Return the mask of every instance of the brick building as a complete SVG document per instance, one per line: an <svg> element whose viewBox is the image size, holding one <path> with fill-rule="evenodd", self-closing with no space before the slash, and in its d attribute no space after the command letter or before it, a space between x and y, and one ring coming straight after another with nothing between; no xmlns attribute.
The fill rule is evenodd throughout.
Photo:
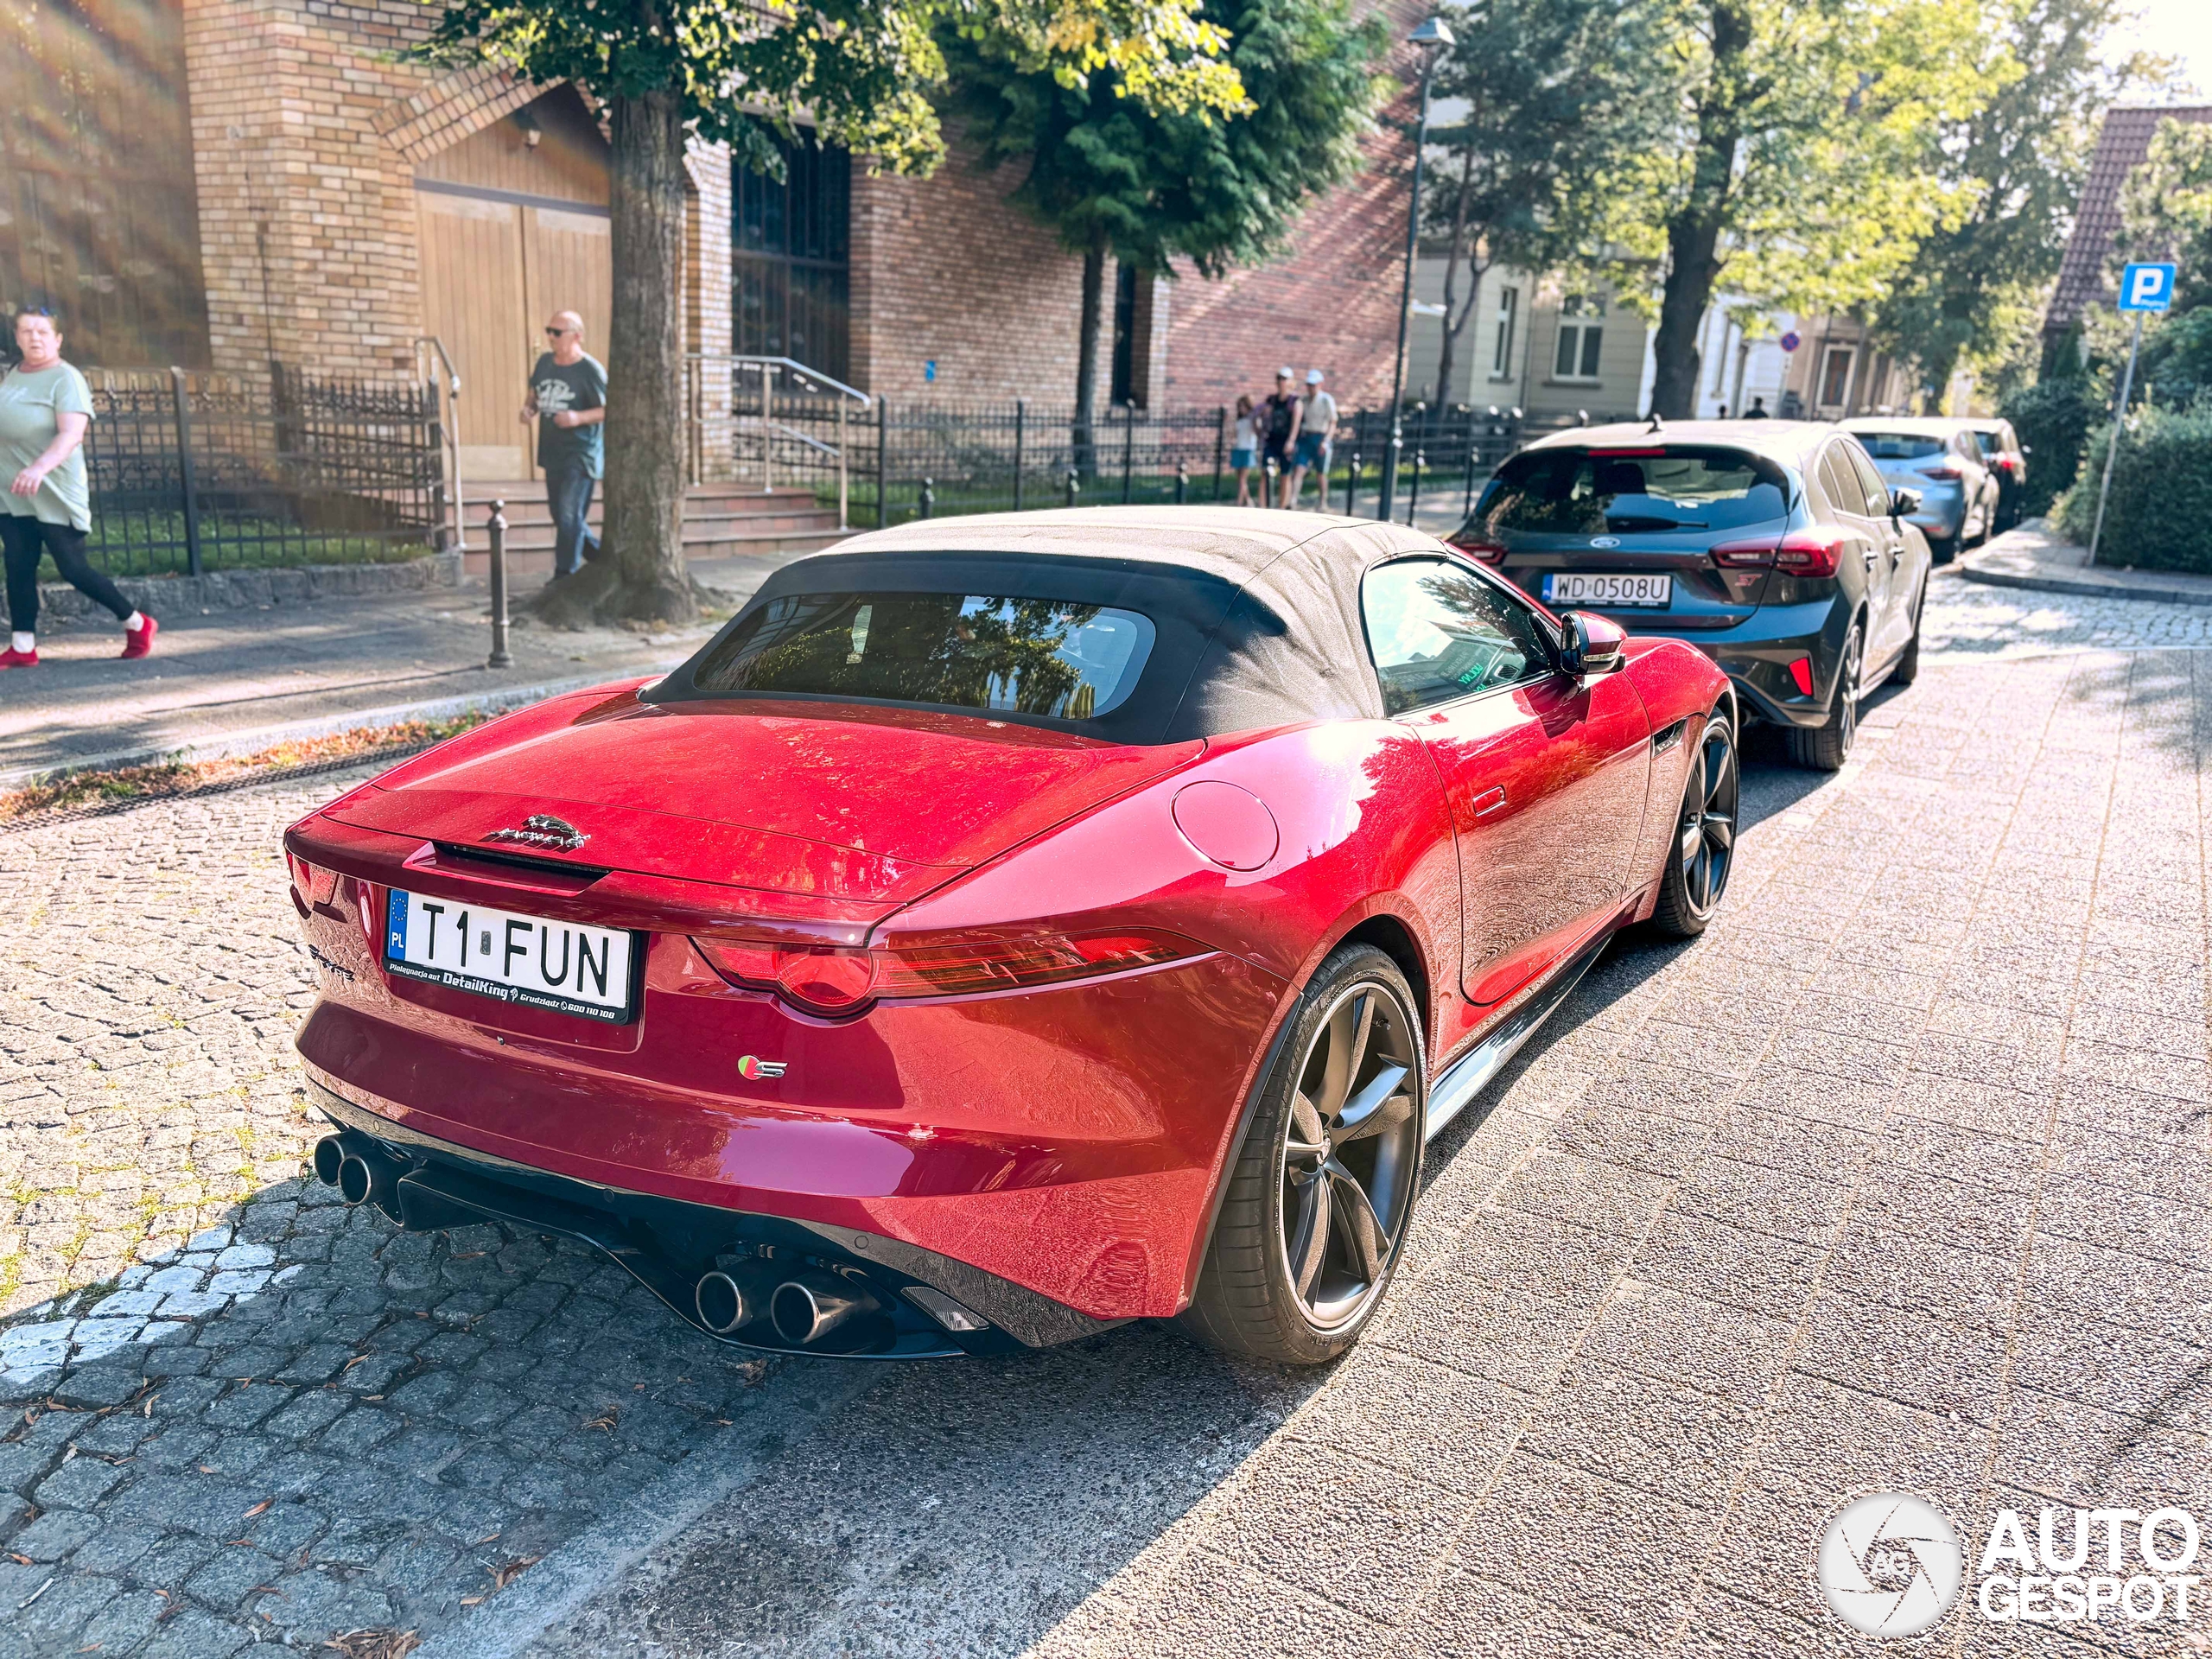
<svg viewBox="0 0 2212 1659"><path fill-rule="evenodd" d="M331 374L423 373L424 336L444 344L467 384L459 417L473 476L517 477L529 461L516 407L544 313L563 304L584 313L594 349L605 350L609 289L606 147L598 118L574 87L530 86L485 68L444 72L399 59L435 14L414 0L59 0L17 16L11 66L2 69L11 195L0 200L0 300L59 302L77 359L116 367L180 363L257 377L272 359ZM721 149L694 146L685 291L692 351L778 353L893 397L1073 399L1080 263L1003 200L1017 176L980 173L958 154L927 181L874 176L841 152L798 146L785 184L732 170ZM1288 258L1219 282L1117 273L1112 390L1145 405L1219 403L1265 388L1280 363L1325 367L1346 403L1387 396L1398 290L1404 141L1384 130L1370 143L1370 168L1303 219Z"/></svg>

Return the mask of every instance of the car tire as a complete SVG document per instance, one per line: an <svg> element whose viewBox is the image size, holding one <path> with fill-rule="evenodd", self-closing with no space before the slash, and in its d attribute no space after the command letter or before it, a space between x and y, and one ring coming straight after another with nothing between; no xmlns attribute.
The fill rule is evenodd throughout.
<svg viewBox="0 0 2212 1659"><path fill-rule="evenodd" d="M1958 538L1939 537L1931 535L1927 537L1933 563L1944 564L1951 562L1959 550L1960 543Z"/></svg>
<svg viewBox="0 0 2212 1659"><path fill-rule="evenodd" d="M1298 1365L1323 1363L1344 1353L1372 1321L1400 1259L1420 1186L1427 1105L1427 1054L1417 1001L1399 967L1381 950L1361 944L1339 948L1326 959L1300 997L1275 1066L1256 1086L1262 1091L1233 1166L1192 1305L1178 1319L1187 1333L1218 1351L1245 1357Z"/></svg>
<svg viewBox="0 0 2212 1659"><path fill-rule="evenodd" d="M1740 761L1734 729L1725 704L1707 715L1688 778L1677 818L1675 842L1668 855L1651 919L1652 929L1664 936L1681 939L1701 935L1722 900L1732 867L1739 801Z"/></svg>
<svg viewBox="0 0 2212 1659"><path fill-rule="evenodd" d="M1863 662L1863 634L1860 623L1854 620L1847 634L1836 686L1827 719L1819 728L1792 728L1788 735L1792 760L1797 766L1823 772L1836 772L1845 764L1855 740Z"/></svg>
<svg viewBox="0 0 2212 1659"><path fill-rule="evenodd" d="M1926 594L1924 586L1916 601L1910 635L1904 649L1896 660L1889 677L1891 682L1901 686L1910 686L1916 678L1921 643L1921 626Z"/></svg>

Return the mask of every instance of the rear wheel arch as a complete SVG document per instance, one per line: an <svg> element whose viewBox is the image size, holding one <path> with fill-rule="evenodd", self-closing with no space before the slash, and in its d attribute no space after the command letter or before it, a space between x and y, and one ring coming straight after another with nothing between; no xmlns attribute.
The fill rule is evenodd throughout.
<svg viewBox="0 0 2212 1659"><path fill-rule="evenodd" d="M1274 1030L1241 1097L1236 1103L1214 1186L1188 1260L1184 1292L1185 1303L1195 1290L1198 1275L1212 1245L1223 1202L1261 1101L1281 1060L1301 1001L1315 976L1336 952L1347 944L1366 944L1382 951L1405 976L1424 1016L1423 1045L1433 1053L1439 1014L1432 1001L1434 976L1429 970L1420 935L1413 920L1392 909L1380 895L1365 908L1348 914L1324 934L1284 990Z"/></svg>

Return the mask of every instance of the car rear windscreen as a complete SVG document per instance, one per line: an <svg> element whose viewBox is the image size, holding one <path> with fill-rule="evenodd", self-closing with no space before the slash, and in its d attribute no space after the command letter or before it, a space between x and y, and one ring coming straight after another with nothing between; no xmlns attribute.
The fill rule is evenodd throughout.
<svg viewBox="0 0 2212 1659"><path fill-rule="evenodd" d="M1156 635L1151 620L1134 611L1055 600L925 592L858 592L779 596L744 619L700 661L692 683L697 691L844 696L1076 720L1096 719L1126 699L1136 684Z"/></svg>
<svg viewBox="0 0 2212 1659"><path fill-rule="evenodd" d="M1542 448L1526 451L1508 460L1485 489L1476 512L1476 528L1498 532L1637 535L1725 531L1778 520L1787 515L1786 476L1777 464L1764 457L1716 448L1668 445L1621 449Z"/></svg>
<svg viewBox="0 0 2212 1659"><path fill-rule="evenodd" d="M1861 432L1853 433L1876 461L1918 460L1945 454L1948 447L1942 438L1919 434Z"/></svg>
<svg viewBox="0 0 2212 1659"><path fill-rule="evenodd" d="M1981 454L1986 456L2002 453L2005 447L2002 434L1995 431L1977 431L1974 434Z"/></svg>

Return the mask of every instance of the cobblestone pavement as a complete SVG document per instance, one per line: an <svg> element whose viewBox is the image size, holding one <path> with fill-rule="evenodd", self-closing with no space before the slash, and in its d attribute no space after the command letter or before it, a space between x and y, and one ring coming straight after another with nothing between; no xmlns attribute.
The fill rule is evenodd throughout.
<svg viewBox="0 0 2212 1659"><path fill-rule="evenodd" d="M2012 658L2054 650L2212 646L2212 607L2062 594L1979 584L1944 568L1934 578L1923 613L1923 653L1985 658Z"/></svg>
<svg viewBox="0 0 2212 1659"><path fill-rule="evenodd" d="M1845 1495L1892 1486L1923 1492L1975 1534L1993 1502L2212 1506L2212 1144L2208 1146L2200 765L2212 727L2212 659L2189 651L2057 651L2025 620L1942 653L1870 709L1862 760L1838 779L1755 769L1736 891L1712 933L1692 947L1624 941L1470 1119L1440 1141L1393 1306L1363 1348L1325 1376L1230 1366L1149 1326L1018 1361L851 1371L736 1363L582 1254L483 1227L424 1240L330 1205L296 1174L308 1139L286 1041L308 990L276 853L277 828L346 780L262 789L0 838L0 1311L1 1654L217 1653L358 1630L418 1630L435 1653L1813 1653L1847 1646L1810 1588L1811 1541ZM732 1481L744 1484L620 1576L592 1565L631 1493ZM2049 1633L1999 1643L1955 1621L1944 1652L2075 1652ZM804 1435L763 1428L820 1392L852 1390ZM1994 626L1975 593L1955 613Z"/></svg>

